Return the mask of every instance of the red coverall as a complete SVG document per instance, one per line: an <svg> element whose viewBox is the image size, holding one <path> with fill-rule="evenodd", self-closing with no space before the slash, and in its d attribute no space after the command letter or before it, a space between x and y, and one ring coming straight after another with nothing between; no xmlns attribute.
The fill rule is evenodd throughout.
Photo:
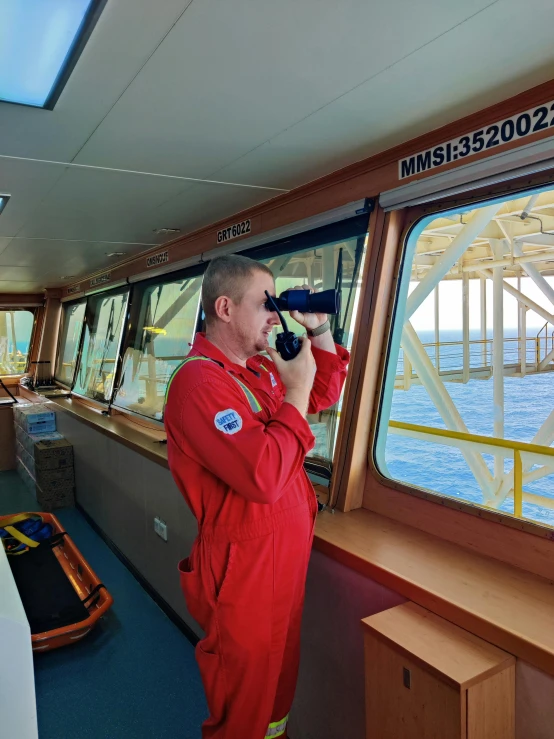
<svg viewBox="0 0 554 739"><path fill-rule="evenodd" d="M300 646L300 628L307 568L312 542L317 504L313 488L303 468L304 457L315 443L308 423L293 405L283 402L285 390L273 362L259 354L247 361L248 369L233 363L201 334L197 335L189 356L171 380L165 414L169 465L174 479L197 520L199 532L189 557L179 564L181 583L189 611L206 635L197 645L196 654L211 716L202 726L203 739L256 739L284 736L296 685ZM313 348L317 369L308 412L312 414L338 401L346 374L348 352L337 345L337 355Z"/></svg>

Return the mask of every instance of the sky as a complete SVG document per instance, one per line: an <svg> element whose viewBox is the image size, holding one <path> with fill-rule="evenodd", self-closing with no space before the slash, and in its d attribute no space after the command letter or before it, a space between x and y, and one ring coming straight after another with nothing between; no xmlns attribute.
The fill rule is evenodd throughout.
<svg viewBox="0 0 554 739"><path fill-rule="evenodd" d="M439 283L440 330L462 330L462 280L449 280ZM434 329L434 294L432 293L422 304L412 317L411 322L416 331L428 331ZM480 279L471 279L470 284L470 330L480 329ZM554 307L530 278L521 278L521 291L535 302L553 314ZM504 291L504 328L518 328L517 304L516 299ZM545 318L529 310L527 314L527 335L535 335L545 324ZM493 282L487 279L487 327L492 329L493 319L492 307L493 301ZM507 278L507 282L517 288L517 278ZM554 277L546 277L547 282L554 288ZM410 281L409 292L411 293L418 283Z"/></svg>

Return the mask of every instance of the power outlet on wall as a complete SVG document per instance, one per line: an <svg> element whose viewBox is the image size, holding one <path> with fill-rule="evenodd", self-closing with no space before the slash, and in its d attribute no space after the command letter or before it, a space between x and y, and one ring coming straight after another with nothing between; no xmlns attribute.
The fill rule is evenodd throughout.
<svg viewBox="0 0 554 739"><path fill-rule="evenodd" d="M156 534L165 541L167 541L168 537L167 524L163 520L158 517L155 517L154 522L154 529Z"/></svg>

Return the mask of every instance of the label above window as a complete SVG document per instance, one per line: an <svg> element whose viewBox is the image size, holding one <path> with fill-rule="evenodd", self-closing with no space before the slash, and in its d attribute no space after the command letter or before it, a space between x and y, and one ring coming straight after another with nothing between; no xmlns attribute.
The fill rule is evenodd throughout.
<svg viewBox="0 0 554 739"><path fill-rule="evenodd" d="M544 130L553 129L554 134L554 102L549 102L513 116L460 137L454 139L399 161L399 180L425 173L439 167L471 156L483 151L491 150L498 146L527 137Z"/></svg>
<svg viewBox="0 0 554 739"><path fill-rule="evenodd" d="M81 291L81 285L79 284L71 287L67 288L67 294L69 295L77 293Z"/></svg>
<svg viewBox="0 0 554 739"><path fill-rule="evenodd" d="M102 284L110 281L111 277L111 272L109 272L94 278L90 280L90 287L94 287L100 284Z"/></svg>
<svg viewBox="0 0 554 739"><path fill-rule="evenodd" d="M146 267L151 268L169 262L169 253L167 250L165 251L151 256L146 259Z"/></svg>
<svg viewBox="0 0 554 739"><path fill-rule="evenodd" d="M247 219L217 232L217 243L219 244L224 243L244 235L251 233L251 220Z"/></svg>

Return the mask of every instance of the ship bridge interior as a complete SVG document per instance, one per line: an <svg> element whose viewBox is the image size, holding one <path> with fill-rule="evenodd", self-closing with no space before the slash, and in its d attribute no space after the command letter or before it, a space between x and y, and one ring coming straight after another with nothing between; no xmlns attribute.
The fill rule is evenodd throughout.
<svg viewBox="0 0 554 739"><path fill-rule="evenodd" d="M257 709L249 702L242 739L455 739L554 739L554 87L553 4L545 0L391 1L387 3L229 0L0 0L0 651L10 668L0 680L0 735L29 739L207 739L210 689L199 669L204 632L185 601L177 567L193 552L200 526L172 474L165 417L168 388L206 323L200 295L204 273L214 257L239 253L270 267L277 295L296 286L337 291L341 306L329 319L333 341L350 355L340 400L305 417L315 441L299 472L312 484L318 511L306 581L298 683L289 716L268 716L266 738L248 728ZM31 538L53 519L50 557L87 620L39 631L16 574L44 546ZM289 330L305 330L285 312Z"/></svg>

